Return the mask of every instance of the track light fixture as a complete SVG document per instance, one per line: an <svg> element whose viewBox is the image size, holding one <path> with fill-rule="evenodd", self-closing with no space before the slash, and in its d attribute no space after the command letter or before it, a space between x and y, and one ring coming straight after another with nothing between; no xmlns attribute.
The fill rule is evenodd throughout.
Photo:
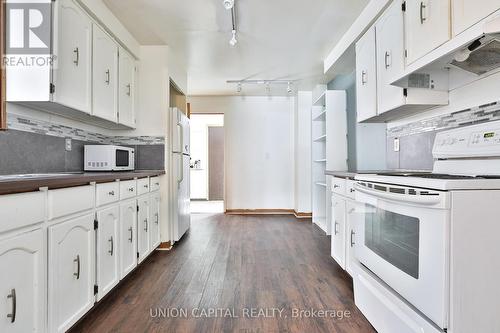
<svg viewBox="0 0 500 333"><path fill-rule="evenodd" d="M265 90L268 95L271 93L271 85L286 85L287 87L287 94L291 95L293 93L293 89L292 86L294 81L280 80L228 80L227 83L234 83L237 85L236 89L237 93L241 93L243 84L252 84L263 85L265 86Z"/></svg>
<svg viewBox="0 0 500 333"><path fill-rule="evenodd" d="M241 93L242 89L242 85L243 84L239 83L237 85L237 92L240 93Z"/></svg>
<svg viewBox="0 0 500 333"><path fill-rule="evenodd" d="M293 93L292 92L291 82L288 82L287 85L287 93L289 94Z"/></svg>
<svg viewBox="0 0 500 333"><path fill-rule="evenodd" d="M223 4L225 9L228 10L232 9L234 5L234 0L223 0Z"/></svg>
<svg viewBox="0 0 500 333"><path fill-rule="evenodd" d="M232 37L229 42L229 44L233 47L235 47L238 41L237 42L236 34L236 30L232 30Z"/></svg>

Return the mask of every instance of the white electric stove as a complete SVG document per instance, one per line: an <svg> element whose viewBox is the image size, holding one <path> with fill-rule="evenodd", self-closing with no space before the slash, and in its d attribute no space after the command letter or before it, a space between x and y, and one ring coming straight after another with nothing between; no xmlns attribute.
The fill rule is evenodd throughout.
<svg viewBox="0 0 500 333"><path fill-rule="evenodd" d="M500 275L500 121L454 129L438 133L433 147L434 165L432 173L403 173L365 174L355 176L356 204L354 256L360 264L354 278L355 302L379 333L405 332L449 332L453 333L480 332L500 332L500 287L497 281ZM482 318L479 322L473 318Z"/></svg>

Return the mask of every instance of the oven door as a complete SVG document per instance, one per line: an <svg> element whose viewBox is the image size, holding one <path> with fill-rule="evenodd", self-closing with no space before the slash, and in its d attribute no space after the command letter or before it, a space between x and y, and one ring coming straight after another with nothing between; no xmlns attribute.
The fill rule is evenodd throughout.
<svg viewBox="0 0 500 333"><path fill-rule="evenodd" d="M398 186L359 182L356 186L356 199L359 203L356 225L355 257L363 264L403 298L436 324L443 329L447 327L448 303L448 281L449 207L449 192L414 189Z"/></svg>

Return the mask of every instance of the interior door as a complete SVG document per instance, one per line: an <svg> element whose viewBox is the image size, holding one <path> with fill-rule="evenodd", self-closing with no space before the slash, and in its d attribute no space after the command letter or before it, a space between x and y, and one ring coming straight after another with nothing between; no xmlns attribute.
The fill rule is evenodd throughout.
<svg viewBox="0 0 500 333"><path fill-rule="evenodd" d="M412 1L406 1L405 24L407 56L407 63L410 64L428 53L450 39L450 0L422 0L420 1L414 0Z"/></svg>
<svg viewBox="0 0 500 333"><path fill-rule="evenodd" d="M135 59L121 47L119 49L119 90L118 88L119 99L118 103L119 107L119 123L132 127L135 127L135 112L134 108L135 102Z"/></svg>
<svg viewBox="0 0 500 333"><path fill-rule="evenodd" d="M72 0L61 0L56 2L56 12L54 22L54 28L56 33L56 37L54 41L54 51L56 58L56 66L53 72L53 78L56 88L53 97L55 102L62 104L67 106L91 114L91 38L92 24L88 15Z"/></svg>
<svg viewBox="0 0 500 333"><path fill-rule="evenodd" d="M119 269L119 239L118 235L119 221L119 206L117 205L97 212L98 229L97 230L97 282L98 288L97 301L103 298L119 281L120 276Z"/></svg>
<svg viewBox="0 0 500 333"><path fill-rule="evenodd" d="M94 214L90 214L49 227L49 321L49 332L65 332L92 307L95 301L94 292L95 270L95 247Z"/></svg>
<svg viewBox="0 0 500 333"><path fill-rule="evenodd" d="M0 241L0 295L1 299L0 306L0 313L2 317L0 321L0 332L22 333L27 332L44 332L46 301L45 287L46 283L46 267L44 237L41 229L8 240Z"/></svg>
<svg viewBox="0 0 500 333"><path fill-rule="evenodd" d="M356 44L356 87L357 109L357 121L359 122L368 119L377 115L377 98L376 94L377 84L376 61L376 50L375 27L371 27L365 34Z"/></svg>
<svg viewBox="0 0 500 333"><path fill-rule="evenodd" d="M160 193L155 193L150 195L150 224L151 228L150 239L150 249L154 249L160 245Z"/></svg>
<svg viewBox="0 0 500 333"><path fill-rule="evenodd" d="M119 243L120 247L120 266L121 278L123 278L137 266L137 242L136 238L137 234L136 226L137 222L137 203L135 199L122 203L120 206L120 239Z"/></svg>
<svg viewBox="0 0 500 333"><path fill-rule="evenodd" d="M497 0L453 0L452 3L453 20L452 18L453 28L453 32L455 36L462 32L474 24L485 18L492 13L500 9L500 2Z"/></svg>
<svg viewBox="0 0 500 333"><path fill-rule="evenodd" d="M150 245L150 232L149 209L149 196L146 195L139 198L138 201L138 206L139 208L137 222L137 242L138 262L142 262L146 257L149 253Z"/></svg>
<svg viewBox="0 0 500 333"><path fill-rule="evenodd" d="M118 108L118 84L117 80L118 62L118 47L111 37L104 32L100 27L95 24L93 26L93 115L110 121L117 122Z"/></svg>
<svg viewBox="0 0 500 333"><path fill-rule="evenodd" d="M390 6L376 24L377 73L377 92L378 114L381 114L405 104L405 98L403 92L403 88L391 85L391 80L404 70L404 24L403 13L401 9L402 0L396 0Z"/></svg>

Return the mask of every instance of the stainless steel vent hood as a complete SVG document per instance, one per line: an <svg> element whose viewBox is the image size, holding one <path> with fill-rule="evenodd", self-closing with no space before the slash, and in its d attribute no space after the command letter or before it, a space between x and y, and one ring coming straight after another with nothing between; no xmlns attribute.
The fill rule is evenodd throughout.
<svg viewBox="0 0 500 333"><path fill-rule="evenodd" d="M482 75L487 73L500 67L500 38L496 35L486 35L478 39L477 39L466 47L461 49L453 55L454 57L450 64L465 71L473 73L477 75Z"/></svg>

